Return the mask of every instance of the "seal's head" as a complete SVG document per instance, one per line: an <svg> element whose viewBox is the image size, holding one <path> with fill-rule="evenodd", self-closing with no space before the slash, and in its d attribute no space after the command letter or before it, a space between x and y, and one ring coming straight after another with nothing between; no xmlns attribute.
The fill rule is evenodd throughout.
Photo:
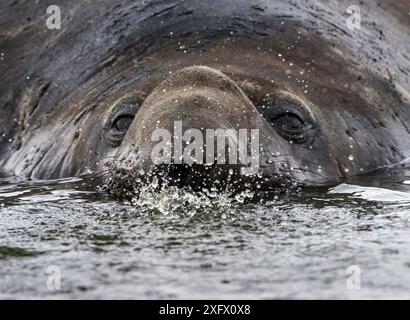
<svg viewBox="0 0 410 320"><path fill-rule="evenodd" d="M314 0L298 4L281 1L194 1L187 2L125 2L119 5L107 0L99 9L107 14L88 20L89 8L68 1L70 15L64 29L46 35L37 29L5 30L9 40L2 47L15 49L5 55L15 57L7 65L15 67L12 72L4 72L0 83L2 87L0 117L4 137L0 144L0 164L17 174L41 178L75 176L90 172L103 172L107 174L112 191L118 195L148 178L161 177L168 181L198 188L230 184L237 188L246 186L266 188L293 181L309 184L333 182L401 162L410 156L410 142L409 53L410 34L405 1L387 1L379 7L371 1L363 1L362 12L373 12L359 30L349 30L345 6L338 1L327 1L324 5ZM17 43L26 43L20 51Z"/></svg>
<svg viewBox="0 0 410 320"><path fill-rule="evenodd" d="M296 158L288 146L310 143L315 139L317 128L312 116L300 104L289 95L283 92L271 97L266 96L264 104L257 107L235 81L216 69L203 66L193 66L181 69L170 75L151 92L137 112L113 161L111 187L123 191L128 186L135 187L135 181L148 180L159 178L169 184L175 184L197 188L223 187L242 188L258 181L266 186L274 186L299 173L291 174L290 170L296 170Z"/></svg>

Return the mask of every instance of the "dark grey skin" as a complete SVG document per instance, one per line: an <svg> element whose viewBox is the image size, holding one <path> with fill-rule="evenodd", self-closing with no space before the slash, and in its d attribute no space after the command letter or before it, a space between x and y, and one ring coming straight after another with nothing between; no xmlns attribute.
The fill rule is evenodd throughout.
<svg viewBox="0 0 410 320"><path fill-rule="evenodd" d="M223 181L242 186L247 182L254 186L257 179L266 188L295 181L308 185L332 183L405 162L410 156L410 8L408 0L361 1L362 23L360 30L349 30L346 23L348 16L345 12L351 1L202 0L180 1L124 1L108 0L96 2L64 1L26 1L2 0L0 6L0 70L0 168L14 175L43 179L78 176L89 173L98 173L108 180L113 193L121 194L124 189L133 189L141 178L155 175L173 177L182 185L207 186ZM260 172L257 177L243 177L238 174L239 166L177 166L155 168L150 158L153 145L149 138L158 125L158 119L161 127L172 131L172 121L182 120L185 128L247 128L260 130ZM62 30L46 29L47 5L60 5L62 15ZM229 169L234 169L233 177L228 175Z"/></svg>

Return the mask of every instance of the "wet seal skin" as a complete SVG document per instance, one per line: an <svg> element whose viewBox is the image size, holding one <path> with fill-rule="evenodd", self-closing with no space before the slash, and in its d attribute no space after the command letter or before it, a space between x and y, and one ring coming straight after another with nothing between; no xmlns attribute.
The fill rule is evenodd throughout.
<svg viewBox="0 0 410 320"><path fill-rule="evenodd" d="M297 182L307 185L332 183L405 162L410 156L410 7L408 0L360 1L362 26L356 31L348 27L346 10L351 1L291 1L259 0L125 1L105 0L98 3L73 1L62 2L2 0L0 14L0 169L11 174L39 179L61 178L92 173L100 174L109 183L112 194L122 195L148 177L170 177L180 185L206 187L220 183L265 188ZM155 129L162 128L172 132L174 121L182 121L184 129L259 129L259 173L248 178L237 173L242 165L154 165L150 156L154 145L150 138ZM61 8L61 29L51 30L46 28L47 8L51 3Z"/></svg>

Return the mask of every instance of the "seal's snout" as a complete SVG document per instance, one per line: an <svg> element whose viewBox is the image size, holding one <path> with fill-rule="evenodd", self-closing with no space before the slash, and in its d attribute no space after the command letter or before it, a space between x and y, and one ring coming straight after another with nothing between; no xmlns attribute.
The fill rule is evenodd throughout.
<svg viewBox="0 0 410 320"><path fill-rule="evenodd" d="M132 184L131 180L154 175L169 178L174 182L184 185L208 187L220 181L226 181L235 176L251 176L257 174L259 166L259 129L262 123L259 113L252 103L237 85L225 75L211 68L195 66L183 69L168 78L156 88L147 98L135 118L118 152L115 163L114 174L124 181L124 176L128 180L127 184Z"/></svg>

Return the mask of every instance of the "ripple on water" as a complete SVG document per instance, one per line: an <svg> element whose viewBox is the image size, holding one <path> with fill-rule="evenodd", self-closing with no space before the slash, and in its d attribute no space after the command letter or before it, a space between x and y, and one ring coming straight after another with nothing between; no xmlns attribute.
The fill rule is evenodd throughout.
<svg viewBox="0 0 410 320"><path fill-rule="evenodd" d="M284 193L270 200L256 203L249 202L250 192L235 197L211 191L206 195L172 188L154 192L146 190L143 196L128 203L110 201L106 196L72 191L81 191L81 180L70 183L22 184L6 184L0 186L0 237L0 298L284 298L410 298L410 240L407 233L410 226L409 205L401 201L406 195L377 190L355 186L340 186L328 193L323 188L294 193ZM349 290L346 285L348 268L353 265L360 266L362 278L362 290ZM51 291L47 286L48 270L50 266L58 267L61 272L61 290ZM398 202L385 202L380 200L388 197ZM28 197L42 201L31 201Z"/></svg>
<svg viewBox="0 0 410 320"><path fill-rule="evenodd" d="M410 203L410 192L405 192L376 187L362 186L346 184L341 184L336 187L330 189L328 194L347 194L353 198L358 198L370 201L384 202L399 203Z"/></svg>
<svg viewBox="0 0 410 320"><path fill-rule="evenodd" d="M26 257L35 256L41 254L42 254L42 252L34 251L22 248L15 247L1 246L0 247L0 259L4 259L12 257Z"/></svg>

